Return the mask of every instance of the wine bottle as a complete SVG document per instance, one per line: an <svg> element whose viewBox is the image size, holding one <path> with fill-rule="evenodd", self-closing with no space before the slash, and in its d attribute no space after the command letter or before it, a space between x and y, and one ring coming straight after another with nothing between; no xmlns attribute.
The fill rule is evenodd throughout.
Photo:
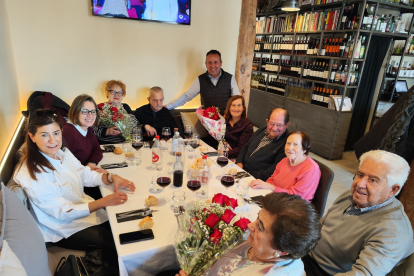
<svg viewBox="0 0 414 276"><path fill-rule="evenodd" d="M359 58L361 46L361 36L360 36L356 44L354 52L354 58Z"/></svg>
<svg viewBox="0 0 414 276"><path fill-rule="evenodd" d="M360 59L364 58L365 48L366 50L365 41L365 36L363 36L362 39L361 45L360 49L359 58L362 58Z"/></svg>
<svg viewBox="0 0 414 276"><path fill-rule="evenodd" d="M344 57L344 54L347 43L347 34L345 34L344 37L343 41L341 38L341 42L339 48L339 52L338 56L340 57Z"/></svg>

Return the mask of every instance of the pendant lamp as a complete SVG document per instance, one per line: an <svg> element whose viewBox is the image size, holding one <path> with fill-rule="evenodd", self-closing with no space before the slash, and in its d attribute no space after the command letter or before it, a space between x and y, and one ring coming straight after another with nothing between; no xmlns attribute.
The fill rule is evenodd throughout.
<svg viewBox="0 0 414 276"><path fill-rule="evenodd" d="M297 0L286 0L281 9L284 11L299 11L300 9L299 5Z"/></svg>

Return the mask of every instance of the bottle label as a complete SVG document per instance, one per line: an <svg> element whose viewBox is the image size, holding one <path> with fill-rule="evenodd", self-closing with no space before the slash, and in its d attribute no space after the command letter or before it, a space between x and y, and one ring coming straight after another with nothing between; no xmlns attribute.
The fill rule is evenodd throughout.
<svg viewBox="0 0 414 276"><path fill-rule="evenodd" d="M329 103L329 97L324 97L324 101L325 103Z"/></svg>
<svg viewBox="0 0 414 276"><path fill-rule="evenodd" d="M325 56L326 52L327 51L323 48L322 50L321 48L321 54L319 55L324 56Z"/></svg>
<svg viewBox="0 0 414 276"><path fill-rule="evenodd" d="M306 77L308 72L308 69L305 69L303 73L303 77Z"/></svg>
<svg viewBox="0 0 414 276"><path fill-rule="evenodd" d="M333 81L335 78L335 72L331 72L331 77L329 78Z"/></svg>
<svg viewBox="0 0 414 276"><path fill-rule="evenodd" d="M152 162L154 163L158 162L160 158L159 159L159 155L155 154L157 153L152 152Z"/></svg>

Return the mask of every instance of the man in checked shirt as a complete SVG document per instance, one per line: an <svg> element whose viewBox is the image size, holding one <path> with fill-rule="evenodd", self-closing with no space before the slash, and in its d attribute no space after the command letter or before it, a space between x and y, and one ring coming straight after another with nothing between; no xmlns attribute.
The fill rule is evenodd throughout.
<svg viewBox="0 0 414 276"><path fill-rule="evenodd" d="M265 181L272 175L275 170L276 166L282 159L286 157L284 148L288 131L287 129L289 125L289 114L286 110L279 108L275 108L270 111L268 118L266 121L266 125L258 129L253 135L248 142L240 152L236 160L236 164L257 179L261 179Z"/></svg>
<svg viewBox="0 0 414 276"><path fill-rule="evenodd" d="M339 196L327 213L321 220L322 227L321 232L321 237L315 249L308 255L302 258L307 276L324 275L370 275L377 276L386 275L413 253L414 249L413 240L413 231L409 220L400 201L395 198L402 188L408 176L410 168L408 164L401 156L385 151L376 150L367 152L360 157L360 166L355 176L350 190Z"/></svg>

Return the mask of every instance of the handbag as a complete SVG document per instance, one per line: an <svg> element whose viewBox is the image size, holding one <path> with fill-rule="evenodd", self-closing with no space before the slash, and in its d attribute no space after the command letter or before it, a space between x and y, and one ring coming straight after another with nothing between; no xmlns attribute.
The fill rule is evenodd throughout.
<svg viewBox="0 0 414 276"><path fill-rule="evenodd" d="M64 257L62 257L55 271L54 276L89 276L89 275L80 257L76 257L73 255L69 255L67 259Z"/></svg>

